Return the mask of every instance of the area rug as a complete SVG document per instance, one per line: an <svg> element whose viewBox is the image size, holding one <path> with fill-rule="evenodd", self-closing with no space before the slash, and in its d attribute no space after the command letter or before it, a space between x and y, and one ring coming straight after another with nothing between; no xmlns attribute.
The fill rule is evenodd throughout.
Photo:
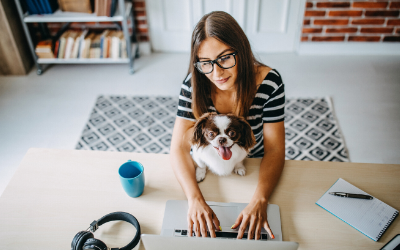
<svg viewBox="0 0 400 250"><path fill-rule="evenodd" d="M145 153L169 153L169 149L177 110L178 97L164 96L99 96L75 149L86 150L117 151ZM349 158L342 134L341 134L337 120L334 115L332 103L329 97L324 98L304 99L287 99L285 109L286 159L294 160L337 161L348 162Z"/></svg>

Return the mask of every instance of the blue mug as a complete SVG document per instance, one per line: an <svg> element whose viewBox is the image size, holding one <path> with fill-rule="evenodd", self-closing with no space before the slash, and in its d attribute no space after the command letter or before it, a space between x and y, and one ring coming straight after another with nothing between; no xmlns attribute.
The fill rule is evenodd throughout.
<svg viewBox="0 0 400 250"><path fill-rule="evenodd" d="M129 161L121 165L118 172L119 172L120 180L123 187L126 193L131 197L136 198L134 197L139 197L143 192L145 184L144 171L143 165L138 162L134 161L128 160Z"/></svg>

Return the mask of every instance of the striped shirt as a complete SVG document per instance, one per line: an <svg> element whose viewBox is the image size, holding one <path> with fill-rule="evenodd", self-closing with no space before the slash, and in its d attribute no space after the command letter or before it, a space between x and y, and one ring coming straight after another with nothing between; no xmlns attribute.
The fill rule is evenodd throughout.
<svg viewBox="0 0 400 250"><path fill-rule="evenodd" d="M257 158L263 157L264 153L263 140L263 123L272 123L284 121L284 112L285 100L284 85L282 81L281 76L277 70L272 69L266 76L262 83L259 87L254 98L248 114L247 120L251 127L256 139L256 144L249 153L248 157ZM189 74L182 84L179 99L177 116L187 120L196 121L192 111L191 105L192 101L191 74ZM211 106L207 107L209 112L218 112L212 103L211 97L210 99Z"/></svg>

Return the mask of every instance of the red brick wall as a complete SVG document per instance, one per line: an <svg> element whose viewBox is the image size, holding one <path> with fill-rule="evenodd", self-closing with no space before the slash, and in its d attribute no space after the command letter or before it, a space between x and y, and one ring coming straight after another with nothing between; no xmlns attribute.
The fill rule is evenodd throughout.
<svg viewBox="0 0 400 250"><path fill-rule="evenodd" d="M329 41L338 42L400 42L400 0L341 0L336 0L332 1L324 0L307 0L303 24L301 42L316 42L320 41L325 42Z"/></svg>
<svg viewBox="0 0 400 250"><path fill-rule="evenodd" d="M149 36L147 19L147 15L145 7L145 0L133 0L133 4L134 18L137 34L140 42L141 41L149 41Z"/></svg>

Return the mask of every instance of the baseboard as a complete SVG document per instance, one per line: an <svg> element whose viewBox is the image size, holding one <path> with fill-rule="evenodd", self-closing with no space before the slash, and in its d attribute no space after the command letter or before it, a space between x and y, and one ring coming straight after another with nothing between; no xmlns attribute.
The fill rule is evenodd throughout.
<svg viewBox="0 0 400 250"><path fill-rule="evenodd" d="M400 55L400 43L381 43L359 42L350 43L336 42L302 42L299 47L297 54L302 55Z"/></svg>

